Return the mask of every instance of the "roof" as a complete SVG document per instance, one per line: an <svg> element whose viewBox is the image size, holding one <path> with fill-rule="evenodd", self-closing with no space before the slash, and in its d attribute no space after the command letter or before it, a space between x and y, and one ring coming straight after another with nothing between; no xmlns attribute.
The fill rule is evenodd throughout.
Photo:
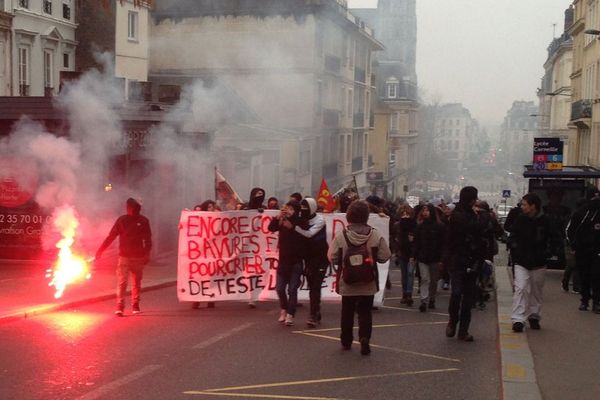
<svg viewBox="0 0 600 400"><path fill-rule="evenodd" d="M532 165L526 165L523 175L526 178L557 178L561 179L578 178L582 179L593 178L600 178L600 170L589 166L564 166L562 170L537 170L533 169Z"/></svg>

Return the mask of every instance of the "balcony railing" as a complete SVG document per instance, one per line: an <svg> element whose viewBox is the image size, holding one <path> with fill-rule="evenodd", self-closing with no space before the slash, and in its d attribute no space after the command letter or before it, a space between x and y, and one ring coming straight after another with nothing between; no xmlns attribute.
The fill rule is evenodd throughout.
<svg viewBox="0 0 600 400"><path fill-rule="evenodd" d="M354 80L360 82L366 83L366 74L364 69L363 68L355 67L354 76Z"/></svg>
<svg viewBox="0 0 600 400"><path fill-rule="evenodd" d="M338 110L324 109L323 112L323 123L324 127L331 128L338 128L339 126L339 116L340 112Z"/></svg>
<svg viewBox="0 0 600 400"><path fill-rule="evenodd" d="M584 118L592 118L592 105L591 100L580 100L573 103L571 108L571 121L572 121Z"/></svg>
<svg viewBox="0 0 600 400"><path fill-rule="evenodd" d="M337 177L338 173L338 163L336 162L331 162L333 163L324 164L323 167L323 171L322 173L324 178L328 179Z"/></svg>
<svg viewBox="0 0 600 400"><path fill-rule="evenodd" d="M352 171L353 173L356 172L363 170L363 158L361 155L360 157L356 157L352 159Z"/></svg>
<svg viewBox="0 0 600 400"><path fill-rule="evenodd" d="M339 57L334 56L330 55L326 55L325 58L325 69L330 72L337 73L341 72L340 71L341 62Z"/></svg>
<svg viewBox="0 0 600 400"><path fill-rule="evenodd" d="M354 113L353 118L353 127L364 127L364 113Z"/></svg>

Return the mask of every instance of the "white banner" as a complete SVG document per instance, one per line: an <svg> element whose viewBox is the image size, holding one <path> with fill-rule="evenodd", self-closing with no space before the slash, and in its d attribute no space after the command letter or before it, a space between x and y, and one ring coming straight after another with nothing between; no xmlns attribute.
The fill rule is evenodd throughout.
<svg viewBox="0 0 600 400"><path fill-rule="evenodd" d="M214 212L186 211L182 211L179 228L178 273L177 291L179 301L189 301L208 302L232 300L240 301L273 300L278 299L276 291L276 276L278 261L278 233L269 232L267 228L272 219L279 213L275 210L267 210L260 214L257 210ZM327 236L330 244L336 234L340 233L347 223L345 214L322 214L326 221ZM331 265L327 271L322 287L322 301L341 301L341 297L335 292L335 270ZM368 223L378 230L389 244L389 219L371 213ZM381 305L390 262L378 265L380 290L375 296L375 305ZM304 275L298 295L299 300L306 300L310 297Z"/></svg>

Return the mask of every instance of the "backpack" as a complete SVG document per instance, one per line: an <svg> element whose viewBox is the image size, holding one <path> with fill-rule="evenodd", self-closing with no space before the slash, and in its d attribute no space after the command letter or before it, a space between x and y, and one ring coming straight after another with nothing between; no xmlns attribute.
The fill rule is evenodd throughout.
<svg viewBox="0 0 600 400"><path fill-rule="evenodd" d="M374 281L376 276L376 271L377 265L367 245L367 241L359 245L352 244L348 238L345 229L343 233L347 245L347 249L344 255L343 260L342 278L344 282L350 285L360 283L369 283Z"/></svg>

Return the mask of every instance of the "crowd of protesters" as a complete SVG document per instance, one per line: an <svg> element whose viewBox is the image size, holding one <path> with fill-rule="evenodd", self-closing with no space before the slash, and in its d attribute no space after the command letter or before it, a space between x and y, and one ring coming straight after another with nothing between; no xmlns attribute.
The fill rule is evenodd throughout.
<svg viewBox="0 0 600 400"><path fill-rule="evenodd" d="M345 212L348 225L329 245L325 222L316 199L293 192L282 206L277 198L271 196L264 205L265 191L261 188L252 189L247 203L238 203L237 210L280 210L267 229L278 233L279 259L276 277L276 290L280 304L279 322L287 326L293 326L298 304L298 292L304 275L308 286L310 299L310 313L306 322L309 327L317 327L321 321L321 290L326 271L331 263L336 269L335 289L342 297L341 322L341 342L343 349L350 349L353 341L354 315L358 315L358 337L362 354L369 355L375 292L380 292L377 264L390 260L401 272L402 298L399 302L411 308L417 300L420 313L435 309L438 289L451 290L446 335L469 343L475 339L470 332L471 310L478 306L483 309L493 286L493 261L498 252L498 240L508 231L507 243L514 275L514 289L512 319L514 332L522 332L527 321L531 329L540 329L543 284L546 268L553 260L566 265L566 254L575 254L577 279L581 292L580 310L586 311L592 299L592 310L600 314L600 192L596 191L573 215L563 206L559 195L550 193L548 206L542 207L540 197L534 193L528 193L508 216L503 229L487 202L479 200L477 188L469 186L461 189L458 203L448 205L442 200L422 203L413 208L405 202L385 202L376 196L370 196L364 201L359 199L355 192L344 192L338 200L339 212ZM131 269L134 282L133 299L134 311L139 312L139 287L141 283L141 269L132 267L120 274L117 315L122 315L127 272ZM367 222L372 212L389 219L389 243ZM98 252L97 258L116 236L121 235L121 242L138 233L122 228L124 216L119 220ZM216 202L209 199L194 207L194 211L220 211ZM132 199L128 199L128 213L138 219L140 206ZM120 265L125 266L129 255L123 253ZM141 246L151 242L147 233ZM387 290L391 287L388 275ZM147 248L139 253L148 254Z"/></svg>

